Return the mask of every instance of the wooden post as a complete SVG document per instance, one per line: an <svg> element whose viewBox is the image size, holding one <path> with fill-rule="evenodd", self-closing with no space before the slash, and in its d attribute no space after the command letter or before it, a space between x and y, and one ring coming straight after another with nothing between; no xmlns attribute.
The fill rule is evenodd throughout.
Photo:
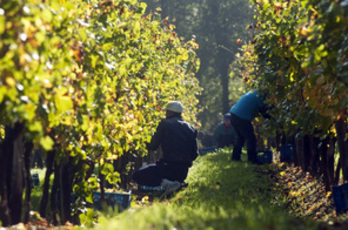
<svg viewBox="0 0 348 230"><path fill-rule="evenodd" d="M348 155L347 157L348 151L348 143L346 139L347 127L347 125L345 121L345 117L343 116L341 116L336 122L335 120L335 125L337 136L337 141L340 154L340 165L342 169L343 175L343 180L346 181L348 180Z"/></svg>

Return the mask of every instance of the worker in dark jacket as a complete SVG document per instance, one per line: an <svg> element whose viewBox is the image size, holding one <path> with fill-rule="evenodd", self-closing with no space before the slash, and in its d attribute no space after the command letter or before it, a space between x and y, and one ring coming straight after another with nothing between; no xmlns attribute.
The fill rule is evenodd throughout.
<svg viewBox="0 0 348 230"><path fill-rule="evenodd" d="M188 174L188 171L194 161L198 155L197 142L197 130L182 118L183 107L181 103L177 101L173 101L168 103L165 109L166 113L166 119L163 119L159 124L150 142L147 146L147 150L155 150L161 147L163 152L163 157L158 162L144 166L133 174L133 179L138 185L153 186L162 186L165 190L165 194L168 194L176 190L181 187Z"/></svg>
<svg viewBox="0 0 348 230"><path fill-rule="evenodd" d="M254 131L252 123L253 119L260 113L266 118L270 117L267 113L267 108L263 101L263 97L258 94L260 93L256 90L252 90L243 95L230 110L231 116L231 123L234 127L237 133L237 140L235 143L232 155L232 160L241 161L241 150L246 140L247 144L247 148L248 160L253 163L257 163L256 141L256 137Z"/></svg>

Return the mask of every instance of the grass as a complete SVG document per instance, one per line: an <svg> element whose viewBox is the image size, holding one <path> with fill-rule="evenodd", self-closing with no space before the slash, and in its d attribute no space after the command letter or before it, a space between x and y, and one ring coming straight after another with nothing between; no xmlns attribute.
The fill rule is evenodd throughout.
<svg viewBox="0 0 348 230"><path fill-rule="evenodd" d="M229 159L231 151L227 149L222 151L198 157L190 171L187 180L189 185L186 189L179 192L171 199L163 200L156 199L151 205L136 205L120 214L113 217L109 216L111 215L99 217L99 224L93 229L154 229L158 230L175 229L247 229L255 230L266 229L319 229L319 223L294 217L288 214L279 202L276 206L272 201L274 196L266 175L259 173L259 166L253 165L247 162L231 162Z"/></svg>

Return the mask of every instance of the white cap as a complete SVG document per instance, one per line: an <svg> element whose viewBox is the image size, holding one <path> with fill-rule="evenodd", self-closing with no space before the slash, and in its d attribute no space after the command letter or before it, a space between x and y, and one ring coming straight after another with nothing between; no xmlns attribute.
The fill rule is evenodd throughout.
<svg viewBox="0 0 348 230"><path fill-rule="evenodd" d="M172 101L168 103L164 109L166 112L167 110L172 111L178 113L182 113L183 111L183 105L178 101Z"/></svg>

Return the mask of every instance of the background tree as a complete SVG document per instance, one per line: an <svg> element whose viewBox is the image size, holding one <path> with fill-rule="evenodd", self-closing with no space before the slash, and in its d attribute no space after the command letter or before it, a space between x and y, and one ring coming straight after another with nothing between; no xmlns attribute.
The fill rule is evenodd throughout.
<svg viewBox="0 0 348 230"><path fill-rule="evenodd" d="M200 69L196 75L204 89L200 98L200 105L204 108L199 115L203 129L213 129L217 123L221 118L219 114L227 112L232 104L237 100L241 92L237 92L240 88L239 84L235 87L233 81L230 87L231 81L229 77L229 66L232 62L236 53L238 52L239 44L237 44L237 39L246 39L248 35L245 29L253 20L252 18L253 10L249 2L240 0L236 1L219 0L213 1L196 0L182 1L172 1L146 0L148 7L148 12L153 11L159 6L162 10L162 20L168 18L176 27L176 31L182 36L190 39L193 35L200 47L197 53L201 63Z"/></svg>

